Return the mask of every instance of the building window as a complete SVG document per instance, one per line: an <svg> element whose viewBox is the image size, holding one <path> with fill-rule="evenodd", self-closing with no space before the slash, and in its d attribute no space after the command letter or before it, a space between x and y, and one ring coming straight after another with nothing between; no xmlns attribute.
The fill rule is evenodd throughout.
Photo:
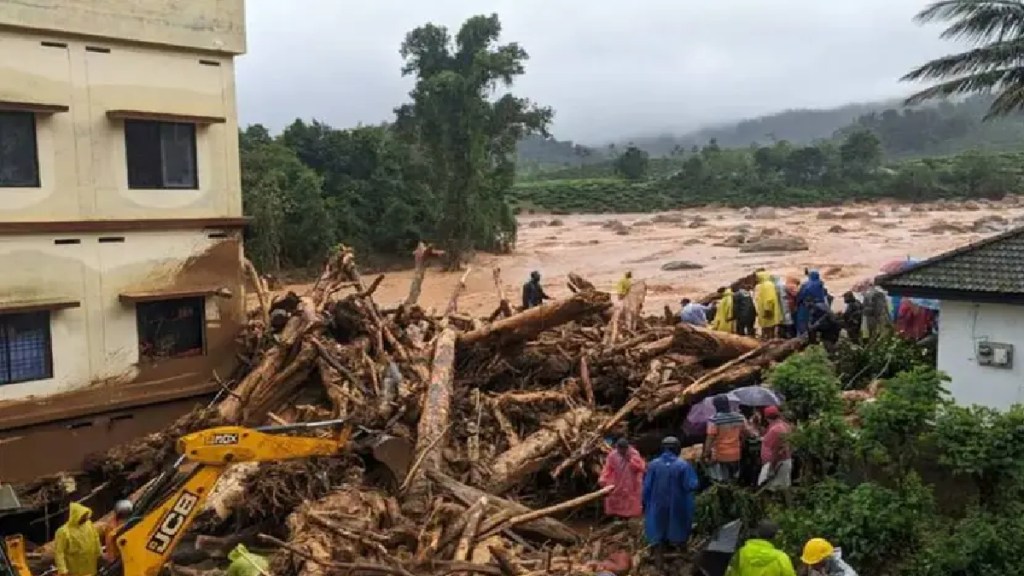
<svg viewBox="0 0 1024 576"><path fill-rule="evenodd" d="M140 358L150 361L198 356L204 353L204 333L205 299L200 297L166 300L136 303L136 308Z"/></svg>
<svg viewBox="0 0 1024 576"><path fill-rule="evenodd" d="M0 187L40 187L36 136L35 115L30 112L18 112L0 111Z"/></svg>
<svg viewBox="0 0 1024 576"><path fill-rule="evenodd" d="M132 120L125 120L125 138L129 189L197 189L196 152L195 124Z"/></svg>
<svg viewBox="0 0 1024 576"><path fill-rule="evenodd" d="M50 313L46 311L37 312L0 315L0 385L22 382L53 378L50 324Z"/></svg>

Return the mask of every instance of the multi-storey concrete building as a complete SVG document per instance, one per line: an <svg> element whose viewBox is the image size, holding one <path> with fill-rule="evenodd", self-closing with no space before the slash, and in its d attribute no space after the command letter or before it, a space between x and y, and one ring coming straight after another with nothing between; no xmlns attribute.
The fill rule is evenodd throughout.
<svg viewBox="0 0 1024 576"><path fill-rule="evenodd" d="M233 58L245 52L244 0L35 0L0 2L0 270L0 480L16 480L75 466L88 454L164 426L211 392L213 372L225 377L235 365L235 338L244 319L241 202Z"/></svg>

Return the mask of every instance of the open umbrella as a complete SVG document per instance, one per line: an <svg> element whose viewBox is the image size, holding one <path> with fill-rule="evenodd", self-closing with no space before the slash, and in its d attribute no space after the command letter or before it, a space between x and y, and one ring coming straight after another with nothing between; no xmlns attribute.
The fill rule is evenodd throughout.
<svg viewBox="0 0 1024 576"><path fill-rule="evenodd" d="M757 385L738 388L733 390L731 394L736 397L741 405L754 407L777 406L781 404L781 399L775 392L770 389Z"/></svg>
<svg viewBox="0 0 1024 576"><path fill-rule="evenodd" d="M688 435L699 435L703 433L709 420L715 415L716 410L713 404L713 397L707 397L701 402L690 407L688 414L684 423L684 432ZM729 398L731 407L735 410L740 404L740 400L732 392L726 395Z"/></svg>

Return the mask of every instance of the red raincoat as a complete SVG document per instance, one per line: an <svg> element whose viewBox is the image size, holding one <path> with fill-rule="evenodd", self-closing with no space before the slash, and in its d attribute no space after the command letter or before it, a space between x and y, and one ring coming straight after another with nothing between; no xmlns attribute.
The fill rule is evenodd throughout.
<svg viewBox="0 0 1024 576"><path fill-rule="evenodd" d="M934 318L934 312L930 310L916 305L911 302L909 298L903 298L898 311L896 322L896 329L898 333L907 339L915 341L922 339L928 335Z"/></svg>
<svg viewBox="0 0 1024 576"><path fill-rule="evenodd" d="M642 499L643 481L646 463L642 456L631 446L627 454L624 458L617 450L613 450L608 456L599 479L599 485L604 486L614 485L615 489L605 497L604 506L606 514L626 518L643 516Z"/></svg>

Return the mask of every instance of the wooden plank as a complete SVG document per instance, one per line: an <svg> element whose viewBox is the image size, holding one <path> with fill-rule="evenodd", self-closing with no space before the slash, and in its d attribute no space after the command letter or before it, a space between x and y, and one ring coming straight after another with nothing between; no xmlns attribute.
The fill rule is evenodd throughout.
<svg viewBox="0 0 1024 576"><path fill-rule="evenodd" d="M41 103L21 101L16 101L0 100L0 111L19 112L28 112L36 114L46 115L58 113L64 113L70 110L69 106L65 105L48 103Z"/></svg>
<svg viewBox="0 0 1024 576"><path fill-rule="evenodd" d="M0 315L36 312L43 311L55 311L64 309L77 308L81 305L80 301L76 300L60 298L47 299L27 301L0 302Z"/></svg>
<svg viewBox="0 0 1024 576"><path fill-rule="evenodd" d="M152 111L119 109L117 110L109 110L106 114L108 118L116 120L140 120L164 122L190 123L199 125L218 124L226 122L226 118L222 116L194 115Z"/></svg>
<svg viewBox="0 0 1024 576"><path fill-rule="evenodd" d="M207 287L199 288L169 289L162 289L146 291L136 291L126 292L119 294L119 301L125 304L187 298L198 297L204 297L218 294L221 288Z"/></svg>

